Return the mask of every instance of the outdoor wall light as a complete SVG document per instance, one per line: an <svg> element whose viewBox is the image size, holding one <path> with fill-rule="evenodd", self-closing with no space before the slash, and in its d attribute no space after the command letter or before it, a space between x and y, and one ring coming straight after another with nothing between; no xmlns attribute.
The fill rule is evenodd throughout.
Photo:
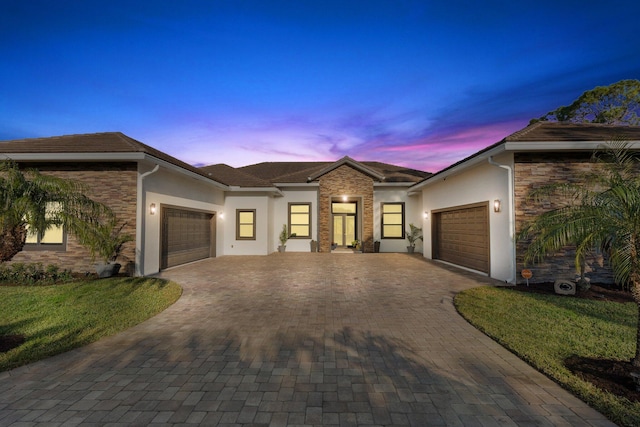
<svg viewBox="0 0 640 427"><path fill-rule="evenodd" d="M493 204L494 210L495 213L501 212L501 202L499 199L495 199Z"/></svg>
<svg viewBox="0 0 640 427"><path fill-rule="evenodd" d="M346 202L348 201L348 196L344 195L343 194L342 199L345 203Z"/></svg>
<svg viewBox="0 0 640 427"><path fill-rule="evenodd" d="M222 219L224 219L224 212L220 212L219 214L219 218Z"/></svg>
<svg viewBox="0 0 640 427"><path fill-rule="evenodd" d="M424 218L427 219L429 218L429 214L428 211L425 211L424 214Z"/></svg>
<svg viewBox="0 0 640 427"><path fill-rule="evenodd" d="M151 202L149 210L150 215L155 215L156 213L156 204Z"/></svg>

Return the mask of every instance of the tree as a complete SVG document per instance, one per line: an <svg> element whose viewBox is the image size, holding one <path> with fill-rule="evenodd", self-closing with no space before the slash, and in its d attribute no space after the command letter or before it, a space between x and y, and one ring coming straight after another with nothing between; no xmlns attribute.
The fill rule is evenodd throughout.
<svg viewBox="0 0 640 427"><path fill-rule="evenodd" d="M539 121L552 121L582 123L596 123L620 125L640 125L640 80L622 80L607 86L600 86L585 92L569 106L562 106L550 112L538 119L532 119L531 123Z"/></svg>
<svg viewBox="0 0 640 427"><path fill-rule="evenodd" d="M23 249L28 233L42 234L52 226L63 226L71 233L86 228L88 224L95 224L101 218L112 216L108 207L92 200L84 194L88 191L86 187L77 182L43 174L34 169L22 170L13 160L2 160L0 164L0 263L11 259Z"/></svg>
<svg viewBox="0 0 640 427"><path fill-rule="evenodd" d="M606 255L617 284L631 284L634 299L640 312L640 177L640 160L628 147L624 142L617 141L609 144L605 150L594 155L595 160L602 164L602 168L584 176L584 183L558 183L533 191L532 196L539 200L552 195L560 195L566 198L568 204L543 213L524 226L518 238L529 243L525 255L525 263L542 261L547 255L558 252L561 248L572 245L576 247L576 269L580 268L582 262L589 251L599 249ZM640 316L636 336L636 352L632 364L640 370Z"/></svg>

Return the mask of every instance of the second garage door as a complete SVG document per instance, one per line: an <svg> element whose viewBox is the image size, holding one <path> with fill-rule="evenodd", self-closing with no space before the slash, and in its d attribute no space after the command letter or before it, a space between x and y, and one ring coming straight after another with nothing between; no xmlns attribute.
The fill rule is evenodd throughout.
<svg viewBox="0 0 640 427"><path fill-rule="evenodd" d="M214 256L215 240L215 222L211 213L168 207L163 207L162 212L162 226L161 265L162 269Z"/></svg>
<svg viewBox="0 0 640 427"><path fill-rule="evenodd" d="M434 258L483 272L489 273L489 236L488 203L477 205L453 208L434 213L434 229L433 238Z"/></svg>

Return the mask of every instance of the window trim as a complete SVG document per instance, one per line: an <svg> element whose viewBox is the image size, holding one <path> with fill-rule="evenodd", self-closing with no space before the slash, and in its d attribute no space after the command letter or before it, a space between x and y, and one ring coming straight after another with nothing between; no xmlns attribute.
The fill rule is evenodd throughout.
<svg viewBox="0 0 640 427"><path fill-rule="evenodd" d="M290 239L310 239L312 236L312 204L308 202L288 202L288 229L290 233L292 229L291 214L292 214L291 209L292 206L308 206L308 224L293 224L296 225L307 225L309 230L309 234L302 236L296 234L296 236Z"/></svg>
<svg viewBox="0 0 640 427"><path fill-rule="evenodd" d="M381 235L381 239L385 239L402 240L406 238L405 233L405 202L381 202L380 208L380 212L381 230L380 228ZM402 237L385 237L384 232L385 221L384 223L385 216L384 207L386 205L400 205L401 207L402 222L401 226L402 232ZM399 225L397 224L388 224L391 225Z"/></svg>
<svg viewBox="0 0 640 427"><path fill-rule="evenodd" d="M63 227L62 232L62 243L42 243L41 240L45 233L38 233L36 243L29 243L25 242L24 250L29 251L66 251L67 241L67 235L66 228Z"/></svg>
<svg viewBox="0 0 640 427"><path fill-rule="evenodd" d="M256 213L256 209L236 209L236 240L256 240L256 220L257 216ZM240 220L241 213L253 213L253 233L252 237L240 237L240 225L248 225L248 223L241 223Z"/></svg>

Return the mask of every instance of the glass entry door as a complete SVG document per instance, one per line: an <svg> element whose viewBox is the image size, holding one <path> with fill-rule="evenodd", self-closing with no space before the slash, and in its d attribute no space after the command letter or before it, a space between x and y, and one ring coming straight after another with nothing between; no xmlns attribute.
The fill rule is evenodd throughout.
<svg viewBox="0 0 640 427"><path fill-rule="evenodd" d="M332 205L333 227L333 243L337 244L337 246L343 247L350 246L355 239L357 239L356 232L356 203L340 203L334 202Z"/></svg>

